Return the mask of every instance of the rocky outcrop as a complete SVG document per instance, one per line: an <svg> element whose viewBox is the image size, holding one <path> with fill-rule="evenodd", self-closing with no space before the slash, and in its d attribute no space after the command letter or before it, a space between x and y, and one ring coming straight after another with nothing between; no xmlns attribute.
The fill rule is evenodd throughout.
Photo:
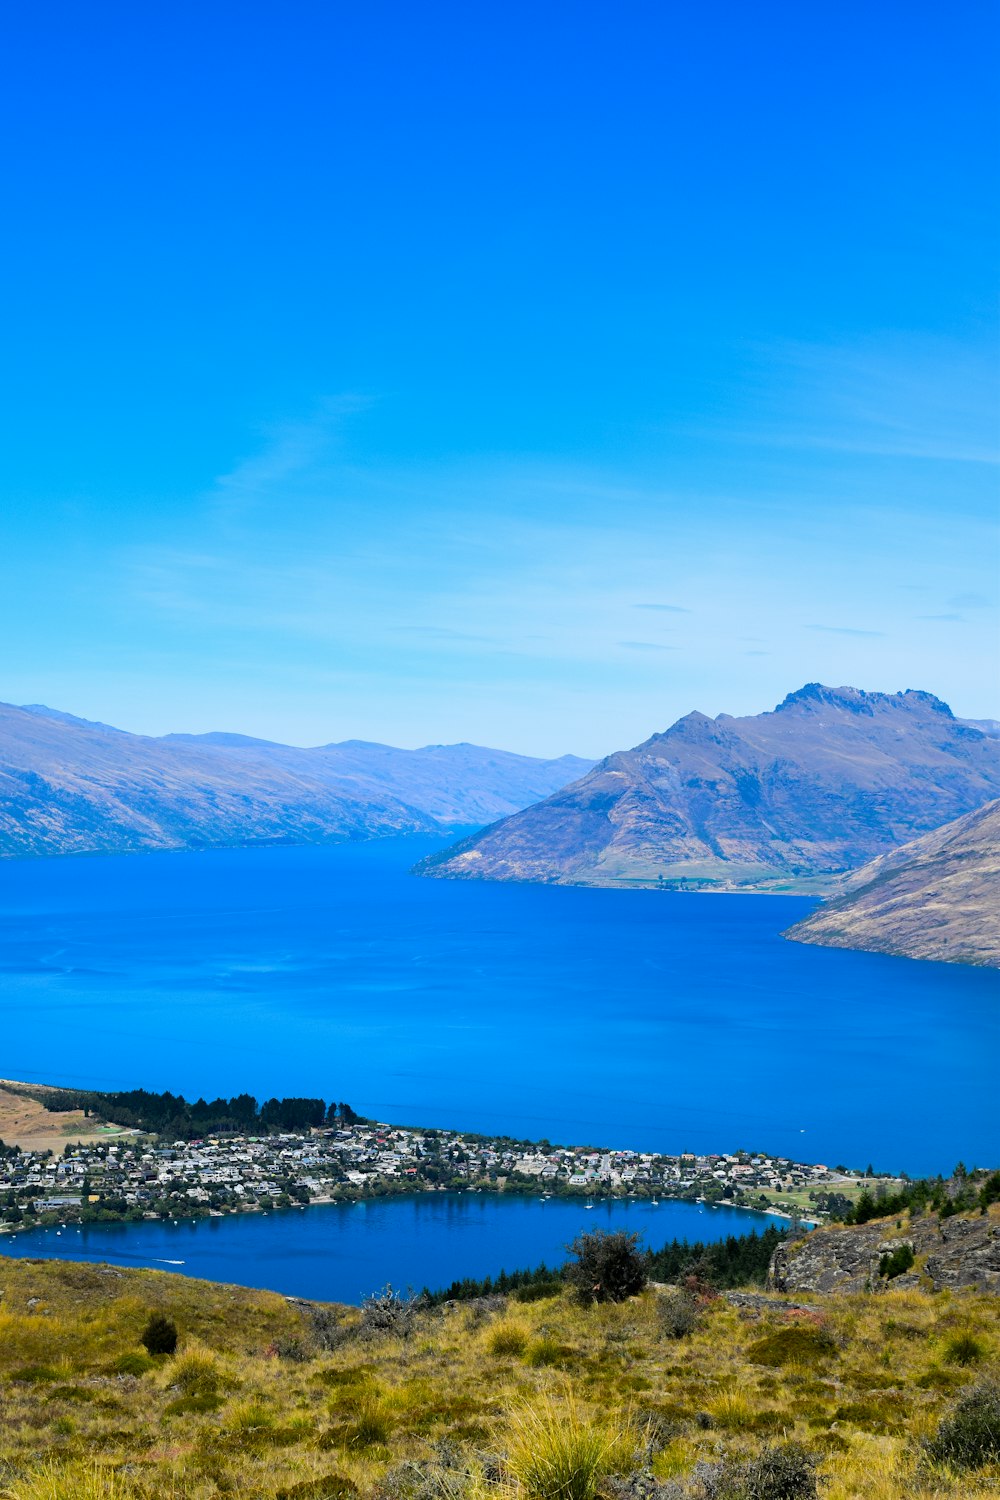
<svg viewBox="0 0 1000 1500"><path fill-rule="evenodd" d="M140 736L39 706L23 708L0 704L0 857L276 844L329 843L407 833L438 832L488 821L544 796L576 777L592 763L568 756L548 761L470 745L430 746L412 752L355 740L306 750L232 734Z"/></svg>
<svg viewBox="0 0 1000 1500"><path fill-rule="evenodd" d="M769 1270L769 1287L780 1293L876 1292L887 1288L929 1284L936 1290L968 1287L1000 1295L1000 1210L993 1208L987 1215L957 1215L942 1219L934 1215L908 1220L874 1220L862 1226L821 1228L801 1240L779 1244ZM884 1257L907 1245L914 1256L913 1268L889 1281L880 1273Z"/></svg>
<svg viewBox="0 0 1000 1500"><path fill-rule="evenodd" d="M996 800L868 864L841 881L840 894L784 934L795 941L889 953L913 958L1000 967L1000 800Z"/></svg>
<svg viewBox="0 0 1000 1500"><path fill-rule="evenodd" d="M436 877L523 880L567 884L775 890L828 890L832 874L851 869L1000 795L1000 739L955 719L947 705L927 692L880 693L810 684L787 697L773 712L741 718L692 713L636 748L609 756L581 779L543 801L422 862L417 873Z"/></svg>

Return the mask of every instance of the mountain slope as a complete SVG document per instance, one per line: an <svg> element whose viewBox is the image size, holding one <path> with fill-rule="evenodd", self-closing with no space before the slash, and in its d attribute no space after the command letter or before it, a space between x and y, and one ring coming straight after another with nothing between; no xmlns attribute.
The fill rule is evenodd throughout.
<svg viewBox="0 0 1000 1500"><path fill-rule="evenodd" d="M788 696L773 712L742 718L691 713L635 749L611 755L578 781L541 802L422 862L418 872L439 877L509 879L604 885L681 883L728 888L802 889L859 864L1000 794L1000 740L956 721L947 705L927 692L909 691L893 695L811 684Z"/></svg>
<svg viewBox="0 0 1000 1500"><path fill-rule="evenodd" d="M427 747L413 752L355 742L304 750L233 735L142 737L37 706L26 709L0 704L0 856L218 847L263 843L322 843L428 831L494 819L553 791L591 764L569 756L551 762L468 745Z"/></svg>
<svg viewBox="0 0 1000 1500"><path fill-rule="evenodd" d="M916 958L1000 967L1000 800L996 800L863 866L841 881L841 894L784 934L796 941L890 953Z"/></svg>
<svg viewBox="0 0 1000 1500"><path fill-rule="evenodd" d="M927 1222L889 1221L820 1235L832 1242L810 1255L811 1239L779 1268L865 1260L878 1293L746 1290L706 1297L654 1285L624 1303L583 1306L564 1289L530 1302L498 1296L422 1310L381 1298L369 1312L132 1267L2 1257L4 1418L0 1454L8 1500L199 1500L230 1495L257 1500L373 1500L377 1497L640 1495L705 1500L705 1495L823 1496L825 1500L995 1500L998 1467L969 1468L992 1450L991 1429L983 1419L963 1426L965 1467L928 1466L927 1439L955 1430L955 1407L994 1373L1000 1330L1000 1298L956 1276L943 1296L915 1274L886 1281L878 1272L886 1250L913 1241L917 1272L942 1260L938 1245L925 1249ZM950 1259L966 1228L977 1242L1000 1234L996 1208L973 1220L955 1216L940 1227ZM149 1357L140 1342L152 1314L169 1319L179 1334L177 1352ZM266 1275L263 1265L247 1263L248 1276Z"/></svg>

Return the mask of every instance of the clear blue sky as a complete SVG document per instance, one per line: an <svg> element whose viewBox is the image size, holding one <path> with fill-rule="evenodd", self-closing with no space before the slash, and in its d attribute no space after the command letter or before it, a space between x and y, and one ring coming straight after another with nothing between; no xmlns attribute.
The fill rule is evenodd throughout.
<svg viewBox="0 0 1000 1500"><path fill-rule="evenodd" d="M60 3L7 6L2 24L4 414L0 698L49 704L149 733L230 728L306 744L353 736L410 744L466 739L539 753L600 753L638 741L688 710L758 712L807 680L936 691L965 716L1000 715L997 609L998 8L992 4L892 3L423 3Z"/></svg>

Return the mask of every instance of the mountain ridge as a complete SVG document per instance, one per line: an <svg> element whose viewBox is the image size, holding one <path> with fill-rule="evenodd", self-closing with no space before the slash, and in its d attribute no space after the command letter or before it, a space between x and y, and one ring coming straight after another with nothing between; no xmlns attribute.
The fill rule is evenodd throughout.
<svg viewBox="0 0 1000 1500"><path fill-rule="evenodd" d="M304 749L217 731L204 736L142 736L44 707L0 704L0 857L333 842L412 833L436 833L490 821L553 791L592 762L569 756L549 761L466 744L407 751L352 742Z"/></svg>
<svg viewBox="0 0 1000 1500"><path fill-rule="evenodd" d="M956 719L945 702L920 688L892 694L810 683L787 695L775 709L755 716L708 715L695 710L630 750L613 752L570 786L419 863L417 873L440 878L489 878L563 884L682 886L727 889L819 890L828 888L832 878L1000 795L1000 741Z"/></svg>
<svg viewBox="0 0 1000 1500"><path fill-rule="evenodd" d="M837 895L783 934L794 941L879 952L927 960L1000 967L1000 802L999 798L872 861L839 881Z"/></svg>

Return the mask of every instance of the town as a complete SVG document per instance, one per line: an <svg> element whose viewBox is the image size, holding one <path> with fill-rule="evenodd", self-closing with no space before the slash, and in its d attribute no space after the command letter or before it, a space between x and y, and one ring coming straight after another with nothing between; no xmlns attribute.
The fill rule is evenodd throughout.
<svg viewBox="0 0 1000 1500"><path fill-rule="evenodd" d="M105 1139L82 1143L67 1142L61 1153L4 1146L0 1158L0 1226L7 1231L39 1225L224 1215L423 1191L476 1191L578 1196L592 1202L608 1197L679 1198L783 1213L802 1222L818 1223L846 1208L874 1176L871 1167L864 1174L755 1153L661 1155L636 1151L557 1146L431 1129L403 1128L366 1121L296 1132L250 1135L216 1134L203 1139L170 1141L135 1130L121 1130ZM875 1183L887 1186L898 1179L882 1177Z"/></svg>

